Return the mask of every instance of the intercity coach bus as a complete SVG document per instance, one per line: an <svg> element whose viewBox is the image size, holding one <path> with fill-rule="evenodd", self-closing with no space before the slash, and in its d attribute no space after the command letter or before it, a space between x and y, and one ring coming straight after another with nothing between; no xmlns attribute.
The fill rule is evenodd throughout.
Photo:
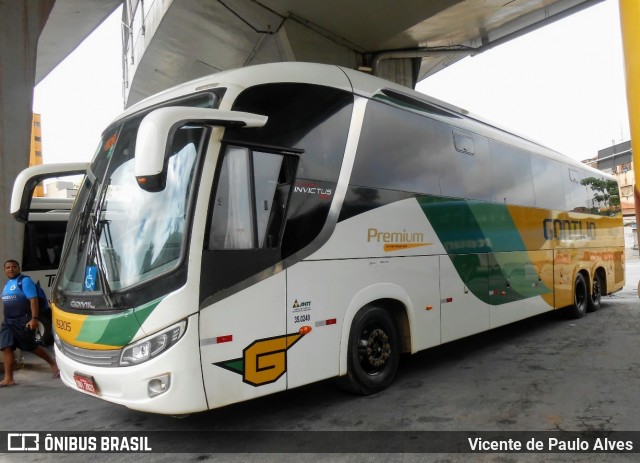
<svg viewBox="0 0 640 463"><path fill-rule="evenodd" d="M68 218L72 200L65 198L34 197L31 202L31 207L24 228L21 262L21 270L42 287L48 300L51 300L51 289L61 255ZM52 321L49 313L40 313L37 330L39 339L46 345L50 345L53 341Z"/></svg>
<svg viewBox="0 0 640 463"><path fill-rule="evenodd" d="M63 197L35 196L31 200L28 208L23 211L22 221L24 221L22 253L13 257L20 259L22 271L42 288L47 299L51 301L51 290L62 253L63 244L70 211L73 202L73 198ZM37 330L37 336L42 344L49 345L53 343L53 334L52 321L50 312L40 313ZM37 165L28 170L31 180L37 182L29 187L44 188L41 180L53 177L59 177L54 166L50 165ZM84 164L76 165L76 172L85 172L88 165ZM66 173L70 171L71 164L64 164L59 169Z"/></svg>
<svg viewBox="0 0 640 463"><path fill-rule="evenodd" d="M178 86L131 107L105 130L72 209L53 295L56 357L66 386L134 409L166 414L182 414L210 409L334 377L353 393L374 394L391 384L401 356L562 307L577 318L600 307L602 296L620 290L624 283L623 221L616 200L617 184L610 176L419 93L363 73L334 66L305 63L277 63L226 71ZM12 211L19 219L29 201L29 172L15 184Z"/></svg>

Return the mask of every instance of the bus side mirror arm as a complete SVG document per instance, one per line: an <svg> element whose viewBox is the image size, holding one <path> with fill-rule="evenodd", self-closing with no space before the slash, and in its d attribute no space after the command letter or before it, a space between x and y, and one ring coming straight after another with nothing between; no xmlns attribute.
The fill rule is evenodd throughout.
<svg viewBox="0 0 640 463"><path fill-rule="evenodd" d="M52 178L76 175L85 175L89 167L89 163L84 162L80 163L68 163L44 164L30 167L22 171L15 179L12 192L10 208L10 212L15 219L21 222L27 222L33 193L36 186L45 179Z"/></svg>
<svg viewBox="0 0 640 463"><path fill-rule="evenodd" d="M176 130L182 126L189 123L207 126L241 127L250 128L263 127L269 119L265 116L250 113L203 108L175 106L157 109L146 115L141 122L138 131L136 141L134 174L139 186L146 191L160 191L164 189L166 177L166 162L170 154L171 140Z"/></svg>

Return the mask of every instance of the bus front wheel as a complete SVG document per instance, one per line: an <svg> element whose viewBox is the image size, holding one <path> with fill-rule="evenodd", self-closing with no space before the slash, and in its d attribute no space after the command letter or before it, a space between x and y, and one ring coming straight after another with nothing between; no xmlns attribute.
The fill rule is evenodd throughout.
<svg viewBox="0 0 640 463"><path fill-rule="evenodd" d="M361 395L370 395L385 389L394 379L399 363L400 349L398 331L392 316L384 308L373 306L366 306L356 314L351 326L348 345L347 362L347 375L339 379L339 385L349 392Z"/></svg>

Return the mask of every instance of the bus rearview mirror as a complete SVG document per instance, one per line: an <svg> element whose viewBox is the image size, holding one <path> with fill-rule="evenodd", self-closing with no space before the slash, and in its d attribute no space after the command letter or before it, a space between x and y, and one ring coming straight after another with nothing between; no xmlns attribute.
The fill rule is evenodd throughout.
<svg viewBox="0 0 640 463"><path fill-rule="evenodd" d="M166 166L172 139L177 129L187 124L196 124L206 126L216 126L254 128L264 126L269 118L265 116L250 113L203 108L174 106L162 108L153 111L144 117L139 127L136 140L134 173L139 186L143 189L149 191L160 191L164 189L166 178Z"/></svg>
<svg viewBox="0 0 640 463"><path fill-rule="evenodd" d="M36 186L44 180L51 178L65 177L69 176L86 174L90 164L86 162L80 162L76 163L60 163L44 164L31 167L24 170L15 178L11 199L10 212L15 219L21 222L27 222L29 213L32 196Z"/></svg>

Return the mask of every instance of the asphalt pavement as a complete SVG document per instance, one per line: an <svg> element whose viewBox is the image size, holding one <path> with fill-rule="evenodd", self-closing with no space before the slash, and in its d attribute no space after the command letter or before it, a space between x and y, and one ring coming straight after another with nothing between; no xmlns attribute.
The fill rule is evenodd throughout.
<svg viewBox="0 0 640 463"><path fill-rule="evenodd" d="M264 436L263 431L327 431L352 436L354 431L382 432L423 431L533 432L596 432L602 434L630 431L640 433L640 360L640 300L637 289L640 278L640 261L637 251L628 250L626 266L626 284L622 291L604 298L602 309L577 320L563 318L552 312L402 358L396 381L386 390L369 397L345 395L328 380L270 396L178 419L174 417L141 413L73 391L52 377L48 365L32 354L25 354L25 367L14 374L19 386L0 389L0 429L6 431L98 431L103 432L134 431L145 432L170 430L188 445L204 432L214 436L226 431L256 433L254 440ZM175 462L180 461L271 462L298 462L300 458L337 462L386 461L427 461L450 462L467 461L518 462L560 461L567 462L638 461L638 448L633 454L589 453L520 454L516 453L444 454L391 453L385 454L288 453L284 454L231 453L223 454L194 453L182 454L91 454L91 461ZM50 461L85 462L88 456L79 454L0 454L0 462Z"/></svg>

